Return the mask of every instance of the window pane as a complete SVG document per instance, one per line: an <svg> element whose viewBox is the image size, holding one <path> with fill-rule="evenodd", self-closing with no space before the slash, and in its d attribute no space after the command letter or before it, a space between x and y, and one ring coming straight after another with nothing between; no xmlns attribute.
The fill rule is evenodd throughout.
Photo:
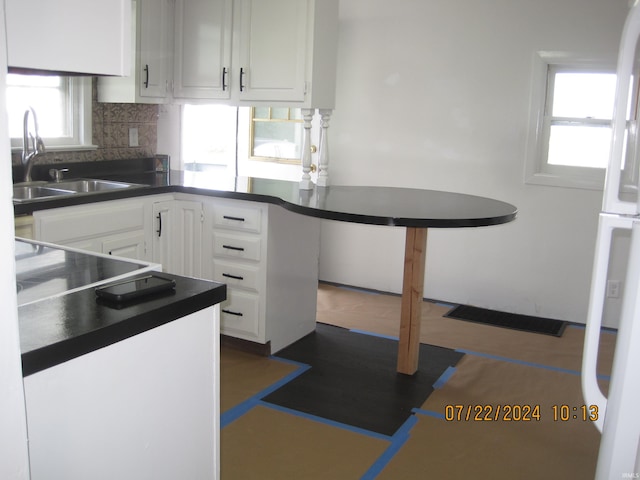
<svg viewBox="0 0 640 480"><path fill-rule="evenodd" d="M302 134L302 124L290 122L254 122L254 129L253 133L254 137L252 156L292 159L299 159Z"/></svg>
<svg viewBox="0 0 640 480"><path fill-rule="evenodd" d="M67 78L52 76L30 76L11 74L7 76L8 84L6 91L7 99L7 109L9 117L9 130L11 138L23 138L23 119L25 111L31 107L35 110L38 122L39 135L44 138L67 137L73 136L73 127L70 115L72 115L69 96L69 82ZM33 126L31 122L29 131L34 132Z"/></svg>
<svg viewBox="0 0 640 480"><path fill-rule="evenodd" d="M185 163L191 163L217 165L231 165L235 164L237 108L218 105L185 105L183 109L182 128L182 154Z"/></svg>
<svg viewBox="0 0 640 480"><path fill-rule="evenodd" d="M271 117L272 119L283 120L288 120L289 118L289 108L272 108L271 111Z"/></svg>
<svg viewBox="0 0 640 480"><path fill-rule="evenodd" d="M616 75L612 73L583 73L557 72L555 78L552 113L553 117L563 117L612 119L616 84Z"/></svg>
<svg viewBox="0 0 640 480"><path fill-rule="evenodd" d="M263 119L269 119L269 108L267 107L255 107L254 112L254 118Z"/></svg>
<svg viewBox="0 0 640 480"><path fill-rule="evenodd" d="M549 165L558 165L597 168L606 168L610 153L611 131L610 127L551 125L548 158Z"/></svg>

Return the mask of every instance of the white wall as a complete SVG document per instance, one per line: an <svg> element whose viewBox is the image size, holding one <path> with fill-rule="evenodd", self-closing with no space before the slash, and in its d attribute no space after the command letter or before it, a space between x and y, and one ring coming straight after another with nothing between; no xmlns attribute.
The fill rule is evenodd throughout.
<svg viewBox="0 0 640 480"><path fill-rule="evenodd" d="M383 185L446 190L491 197L515 204L519 209L518 220L507 225L475 229L429 230L425 297L578 322L585 321L601 192L523 184L534 52L542 50L566 51L615 59L627 7L626 0L428 0L341 0L337 106L331 121L331 180L333 184ZM400 293L404 230L324 221L322 228L320 276L323 280Z"/></svg>
<svg viewBox="0 0 640 480"><path fill-rule="evenodd" d="M13 215L11 163L5 98L7 59L6 55L5 2L0 1L0 85L0 253L0 289L3 293L2 314L0 320L0 479L29 479L26 422L19 341L15 269L15 249Z"/></svg>

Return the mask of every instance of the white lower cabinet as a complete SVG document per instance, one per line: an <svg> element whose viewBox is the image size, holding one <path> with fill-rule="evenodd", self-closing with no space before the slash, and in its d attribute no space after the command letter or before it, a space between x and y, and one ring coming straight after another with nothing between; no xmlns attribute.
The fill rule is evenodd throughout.
<svg viewBox="0 0 640 480"><path fill-rule="evenodd" d="M165 194L34 212L36 239L86 250L158 263L169 273L217 281L228 285L228 299L221 304L221 333L229 336L259 344L274 353L314 330L316 317L320 224L318 219L297 214L276 205L242 200L183 194Z"/></svg>
<svg viewBox="0 0 640 480"><path fill-rule="evenodd" d="M152 213L154 225L152 236L153 262L162 264L164 272L199 278L202 277L201 264L203 211L202 202L170 199L152 203Z"/></svg>
<svg viewBox="0 0 640 480"><path fill-rule="evenodd" d="M133 200L118 200L107 202L37 211L33 214L35 239L98 253L102 253L142 260L151 260L147 237L145 206L144 202Z"/></svg>
<svg viewBox="0 0 640 480"><path fill-rule="evenodd" d="M319 240L319 220L290 212L278 206L247 201L215 198L204 201L205 222L203 238L204 276L228 285L228 299L221 304L221 333L267 346L272 354L315 330L317 295Z"/></svg>
<svg viewBox="0 0 640 480"><path fill-rule="evenodd" d="M24 380L31 472L31 479L56 480L81 479L219 479L219 349L218 320L219 306L215 305L142 333L28 376Z"/></svg>

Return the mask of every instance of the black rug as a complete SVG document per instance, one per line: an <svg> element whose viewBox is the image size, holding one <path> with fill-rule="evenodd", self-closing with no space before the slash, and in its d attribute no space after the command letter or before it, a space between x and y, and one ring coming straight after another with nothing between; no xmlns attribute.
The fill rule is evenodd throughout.
<svg viewBox="0 0 640 480"><path fill-rule="evenodd" d="M420 348L419 371L413 376L396 373L398 341L366 334L355 333L343 328L318 323L315 332L277 353L276 356L311 365L309 370L264 398L263 401L385 435L393 435L411 414L412 408L419 408L433 390L433 385L447 368L456 364L464 355L449 349L422 344Z"/></svg>
<svg viewBox="0 0 640 480"><path fill-rule="evenodd" d="M495 326L541 334L544 334L561 337L568 322L553 319L509 313L475 307L472 306L460 305L448 312L445 316L452 318Z"/></svg>

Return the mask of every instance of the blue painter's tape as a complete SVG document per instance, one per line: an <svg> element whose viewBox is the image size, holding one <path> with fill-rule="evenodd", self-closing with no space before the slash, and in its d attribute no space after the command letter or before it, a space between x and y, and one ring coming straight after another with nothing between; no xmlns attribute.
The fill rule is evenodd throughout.
<svg viewBox="0 0 640 480"><path fill-rule="evenodd" d="M604 333L616 335L618 333L617 329L609 327L601 327L601 333ZM570 324L566 327L569 328L573 328L581 330L585 330L586 329L586 325L582 324Z"/></svg>
<svg viewBox="0 0 640 480"><path fill-rule="evenodd" d="M391 340L398 341L398 337L396 336L391 336L363 330L355 329L351 329L350 332L355 333L373 336L376 337L383 338Z"/></svg>
<svg viewBox="0 0 640 480"><path fill-rule="evenodd" d="M360 479L363 480L374 480L388 464L410 437L410 431L417 422L417 418L415 415L411 415L391 438L391 444L371 466Z"/></svg>
<svg viewBox="0 0 640 480"><path fill-rule="evenodd" d="M285 413L310 420L316 422L350 431L356 433L367 436L388 441L392 439L392 437L376 432L364 429L325 418L303 412L267 402L263 401L259 401L258 404L265 407Z"/></svg>
<svg viewBox="0 0 640 480"><path fill-rule="evenodd" d="M429 410L425 410L417 408L412 409L413 414L414 413L427 416L430 416L435 418L444 420L445 419L445 415L441 413Z"/></svg>
<svg viewBox="0 0 640 480"><path fill-rule="evenodd" d="M501 361L543 369L563 373L580 376L581 372L579 371L541 364L505 357L473 351L465 349L455 349L458 352L476 356L493 359ZM598 375L597 378L603 380L610 380L610 376L606 375Z"/></svg>
<svg viewBox="0 0 640 480"><path fill-rule="evenodd" d="M436 389L442 388L444 385L455 372L456 368L452 366L448 366L447 368L436 381L433 385L433 388Z"/></svg>
<svg viewBox="0 0 640 480"><path fill-rule="evenodd" d="M311 368L309 365L275 357L271 357L272 359L296 365L298 368L294 371L248 399L221 414L220 421L220 428L223 428L245 414L253 408L258 405L261 399L297 377L306 371Z"/></svg>

